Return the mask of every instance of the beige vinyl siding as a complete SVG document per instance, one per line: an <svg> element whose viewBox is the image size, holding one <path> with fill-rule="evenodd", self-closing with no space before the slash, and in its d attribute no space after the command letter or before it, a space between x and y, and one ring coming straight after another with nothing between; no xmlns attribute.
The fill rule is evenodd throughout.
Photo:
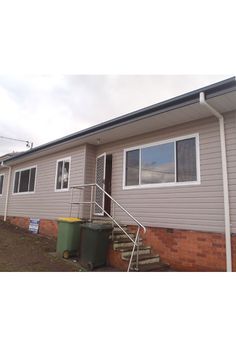
<svg viewBox="0 0 236 353"><path fill-rule="evenodd" d="M230 116L226 121L226 136L227 154L228 166L229 186L230 203L231 217L231 229L233 233L236 233L236 112Z"/></svg>
<svg viewBox="0 0 236 353"><path fill-rule="evenodd" d="M22 163L17 165L12 168L12 176L11 181L8 214L10 216L22 216L43 218L50 219L54 219L61 216L68 217L70 209L70 198L71 194L70 191L55 191L55 179L57 163L57 160L69 157L71 157L69 186L85 182L84 181L85 146L70 149L50 155L36 159L26 163ZM37 166L35 192L27 194L13 194L13 188L15 171L18 169L31 167L32 166ZM74 208L73 216L77 215L77 208Z"/></svg>
<svg viewBox="0 0 236 353"><path fill-rule="evenodd" d="M95 177L96 157L96 146L95 146L88 144L86 146L86 153L85 172L85 184L95 183ZM91 199L91 188L86 188L84 194L84 200L86 201L90 201ZM84 206L84 214L83 212L84 217L89 217L90 212L90 208L87 204L87 206Z"/></svg>
<svg viewBox="0 0 236 353"><path fill-rule="evenodd" d="M98 155L105 152L113 155L112 188L112 196L119 202L133 215L146 226L151 226L198 230L224 232L224 217L220 139L219 130L219 124L217 119L212 117L153 132L152 133L105 145L99 147L97 153ZM123 157L124 149L148 143L156 142L195 133L199 133L200 150L200 169L201 185L183 186L179 185L166 187L150 188L123 190ZM235 145L233 136L234 132L231 128L235 120L235 113L230 113L226 119L226 128L228 137L227 152L229 155L229 163L231 199L233 231L236 232L235 215L235 204L236 200L235 181L235 171L236 165L234 156ZM116 215L123 223L132 223L124 213L116 209Z"/></svg>
<svg viewBox="0 0 236 353"><path fill-rule="evenodd" d="M0 196L0 216L3 216L4 214L5 208L5 204L7 189L8 172L8 169L1 169L0 171L0 175L4 175L3 187L2 194Z"/></svg>
<svg viewBox="0 0 236 353"><path fill-rule="evenodd" d="M93 183L95 179L95 173L96 157L104 152L113 156L112 165L112 196L133 215L146 226L150 226L220 232L224 232L224 212L219 124L217 119L213 117L184 124L123 140L99 146L86 145L70 149L33 160L30 162L20 163L12 168L12 174L9 199L8 216L24 216L54 219L61 216L68 216L70 208L70 191L55 192L55 177L57 160L71 156L70 186L86 183ZM200 167L201 185L177 186L123 190L123 161L124 149L146 144L198 133L199 133L200 153ZM234 112L226 115L225 124L227 143L227 149L229 180L232 231L236 234L236 113ZM36 185L35 194L12 194L15 170L29 167L37 165ZM0 199L0 214L4 215L4 208L7 183L7 177L8 170L4 169L4 184L3 195ZM133 224L127 216L116 207L116 216L122 223ZM81 217L89 215L89 209L87 205L84 210L84 214L80 212ZM84 193L84 200L90 200L90 190ZM73 217L77 215L77 207L74 207Z"/></svg>

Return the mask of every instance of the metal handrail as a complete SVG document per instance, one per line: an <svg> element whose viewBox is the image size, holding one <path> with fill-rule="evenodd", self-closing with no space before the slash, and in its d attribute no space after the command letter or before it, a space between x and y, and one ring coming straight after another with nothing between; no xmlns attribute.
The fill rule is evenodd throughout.
<svg viewBox="0 0 236 353"><path fill-rule="evenodd" d="M130 240L133 244L133 248L131 254L127 272L129 272L132 262L134 254L135 248L137 248L136 261L136 270L138 270L139 250L139 243L140 227L141 229L142 227L144 235L146 232L146 228L133 216L121 205L109 194L105 191L102 187L95 183L92 183L88 184L84 184L76 185L69 188L72 189L83 189L87 187L91 187L91 200L89 201L79 201L78 204L90 204L90 220L92 220L92 205L95 205L101 209L121 230ZM94 194L94 187L100 189L103 193L105 195L110 198L114 206L114 203L128 215L137 225L138 226L135 238L135 240L132 239L129 235L117 221L115 220L114 215L112 216L101 206L94 200L93 202Z"/></svg>

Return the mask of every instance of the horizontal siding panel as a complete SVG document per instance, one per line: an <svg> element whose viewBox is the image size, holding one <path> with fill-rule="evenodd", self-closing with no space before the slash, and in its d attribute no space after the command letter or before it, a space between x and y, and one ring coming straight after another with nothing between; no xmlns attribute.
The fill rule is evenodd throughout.
<svg viewBox="0 0 236 353"><path fill-rule="evenodd" d="M9 207L8 214L11 216L24 216L44 218L54 219L63 216L69 216L71 193L70 191L55 192L55 178L57 162L58 159L62 159L71 156L70 186L83 183L84 181L84 171L85 147L78 147L61 152L55 153L46 157L42 157L30 163L23 163L18 166L14 167L11 180L11 194L9 198ZM32 165L37 165L37 172L35 193L26 195L20 194L16 195L12 194L13 186L14 171L17 169L30 167Z"/></svg>
<svg viewBox="0 0 236 353"><path fill-rule="evenodd" d="M69 215L71 192L54 192L56 165L56 160L70 155L72 160L70 186L75 185L94 182L96 156L105 152L113 155L112 186L112 196L147 226L151 226L223 232L224 228L224 215L221 158L219 124L216 118L209 118L180 125L143 135L105 145L95 146L89 145L75 148L38 159L33 162L20 164L18 167L22 168L37 164L38 170L35 194L25 195L10 195L9 204L9 215L18 216L25 216L45 218L55 218ZM200 141L200 158L201 184L196 186L177 186L123 190L123 150L127 148L190 134L199 133ZM227 141L227 149L232 231L236 233L236 160L235 156L236 150L236 125L235 112L226 115L225 126ZM124 213L116 209L116 214L122 223L133 224ZM80 194L80 199L90 200L90 190ZM0 197L0 212L3 213L3 197ZM77 215L77 205L73 210L73 215ZM88 216L88 206L83 215ZM11 192L13 185L13 177L11 183Z"/></svg>
<svg viewBox="0 0 236 353"><path fill-rule="evenodd" d="M126 140L104 146L99 146L97 155L105 152L113 154L112 193L113 197L131 212L136 217L147 225L200 230L224 232L224 213L221 156L219 125L217 119L213 118L199 121L178 126L149 134L129 140ZM123 190L123 149L127 148L153 142L194 133L199 133L200 147L200 158L201 184L198 186L177 186ZM235 113L230 113L226 118L226 130L229 131L229 138L227 145L228 158L230 162L228 167L230 175L235 175L235 164L234 151L236 147L234 135L236 137L234 127ZM234 189L235 179L233 176L230 181L231 200L232 214L234 214L235 206L234 197ZM124 214L117 210L116 214L121 217L121 221L129 221ZM234 219L232 219L232 225L235 225Z"/></svg>

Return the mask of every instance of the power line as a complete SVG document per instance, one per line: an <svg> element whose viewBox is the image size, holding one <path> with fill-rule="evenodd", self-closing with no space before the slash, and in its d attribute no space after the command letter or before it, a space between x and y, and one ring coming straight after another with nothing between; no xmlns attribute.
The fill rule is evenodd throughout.
<svg viewBox="0 0 236 353"><path fill-rule="evenodd" d="M32 149L33 147L33 142L31 142L27 140L18 139L2 136L0 136L0 138L4 139L9 140L15 141L22 142L26 143L26 147L28 147Z"/></svg>

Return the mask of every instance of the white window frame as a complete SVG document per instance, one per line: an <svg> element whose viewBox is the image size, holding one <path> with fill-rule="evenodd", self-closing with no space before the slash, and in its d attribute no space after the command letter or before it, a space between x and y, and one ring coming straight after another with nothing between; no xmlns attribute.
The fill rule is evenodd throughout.
<svg viewBox="0 0 236 353"><path fill-rule="evenodd" d="M65 192L69 191L70 187L70 181L71 165L71 156L63 158L57 160L56 163L56 167L55 180L54 191L57 192ZM66 188L57 189L56 187L57 185L57 178L58 166L59 162L69 162L69 170L68 183L68 187Z"/></svg>
<svg viewBox="0 0 236 353"><path fill-rule="evenodd" d="M4 183L5 175L3 172L1 175L0 173L0 177L3 176L3 182L2 189L2 193L0 193L0 197L4 196L3 195L4 189Z"/></svg>
<svg viewBox="0 0 236 353"><path fill-rule="evenodd" d="M124 149L123 156L123 190L135 189L158 188L164 187L183 186L188 186L199 185L201 184L200 169L200 154L199 133L194 133L196 134L187 135L169 139L159 141L147 144L140 145ZM128 151L139 150L139 166L141 166L141 150L143 148L161 145L168 143L174 143L174 151L175 157L174 155L175 169L175 182L163 183L143 184L127 186L125 185L126 175L126 155ZM176 142L184 140L191 138L195 138L196 144L196 166L197 180L193 181L177 182L176 179ZM139 184L141 179L141 167L139 169Z"/></svg>
<svg viewBox="0 0 236 353"><path fill-rule="evenodd" d="M14 171L14 176L12 192L13 195L21 195L34 194L36 191L37 174L37 165L33 165L35 166L31 166L24 168L18 169ZM35 174L35 178L34 191L23 192L19 192L20 178L19 181L18 188L18 192L14 192L15 181L16 175L17 172L21 172L27 170L33 169L34 168L36 169Z"/></svg>

